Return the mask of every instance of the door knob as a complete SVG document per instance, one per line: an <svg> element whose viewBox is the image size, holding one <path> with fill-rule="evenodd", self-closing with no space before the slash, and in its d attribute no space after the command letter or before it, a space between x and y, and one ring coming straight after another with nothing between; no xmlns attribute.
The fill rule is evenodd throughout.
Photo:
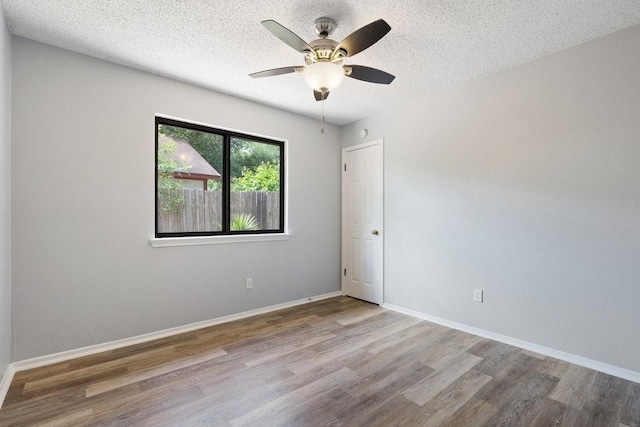
<svg viewBox="0 0 640 427"><path fill-rule="evenodd" d="M371 234L376 235L376 236L379 235L379 231L377 229L373 229L371 232Z"/></svg>

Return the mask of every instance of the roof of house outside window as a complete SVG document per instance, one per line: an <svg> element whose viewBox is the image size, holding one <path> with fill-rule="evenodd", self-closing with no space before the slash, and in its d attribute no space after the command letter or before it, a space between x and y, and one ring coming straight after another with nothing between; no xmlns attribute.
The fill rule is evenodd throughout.
<svg viewBox="0 0 640 427"><path fill-rule="evenodd" d="M181 164L185 164L190 166L188 170L183 172L179 171L174 172L175 178L190 179L196 179L200 180L207 179L219 179L222 175L206 161L188 142L182 139L169 137L164 135L159 135L158 143L161 146L169 141L173 141L176 146L176 150L171 155L171 159Z"/></svg>

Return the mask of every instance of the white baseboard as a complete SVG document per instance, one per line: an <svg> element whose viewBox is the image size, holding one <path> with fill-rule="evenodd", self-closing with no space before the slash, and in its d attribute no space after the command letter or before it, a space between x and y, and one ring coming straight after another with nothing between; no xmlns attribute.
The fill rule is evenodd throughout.
<svg viewBox="0 0 640 427"><path fill-rule="evenodd" d="M5 373L0 383L0 410L2 407L2 405L7 394L15 373L15 369L13 368L12 364L9 364Z"/></svg>
<svg viewBox="0 0 640 427"><path fill-rule="evenodd" d="M274 305L208 320L132 337L52 354L11 363L10 368L14 372L35 368L76 358L146 342L195 330L271 312L329 298L341 296L343 291L329 293ZM3 399L0 399L0 408L2 403Z"/></svg>
<svg viewBox="0 0 640 427"><path fill-rule="evenodd" d="M473 327L412 310L386 303L381 307L394 311L434 323L454 329L500 342L564 361L591 369L634 382L640 383L640 372L633 371L580 356L564 352L540 345L496 333Z"/></svg>

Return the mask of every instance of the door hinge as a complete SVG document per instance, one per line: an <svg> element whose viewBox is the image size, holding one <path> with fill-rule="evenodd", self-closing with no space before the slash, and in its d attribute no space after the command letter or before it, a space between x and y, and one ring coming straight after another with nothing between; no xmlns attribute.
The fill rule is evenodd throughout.
<svg viewBox="0 0 640 427"><path fill-rule="evenodd" d="M346 173L347 169L347 166L345 162L344 166L344 170Z"/></svg>
<svg viewBox="0 0 640 427"><path fill-rule="evenodd" d="M344 267L343 273L346 278L347 273L347 269L345 268Z"/></svg>

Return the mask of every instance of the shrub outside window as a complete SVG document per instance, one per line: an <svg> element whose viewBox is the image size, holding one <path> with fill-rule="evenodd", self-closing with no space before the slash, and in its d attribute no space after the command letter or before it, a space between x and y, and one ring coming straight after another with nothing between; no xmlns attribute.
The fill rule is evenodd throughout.
<svg viewBox="0 0 640 427"><path fill-rule="evenodd" d="M284 233L284 142L164 118L156 117L156 230L155 237L174 237L272 233Z"/></svg>

